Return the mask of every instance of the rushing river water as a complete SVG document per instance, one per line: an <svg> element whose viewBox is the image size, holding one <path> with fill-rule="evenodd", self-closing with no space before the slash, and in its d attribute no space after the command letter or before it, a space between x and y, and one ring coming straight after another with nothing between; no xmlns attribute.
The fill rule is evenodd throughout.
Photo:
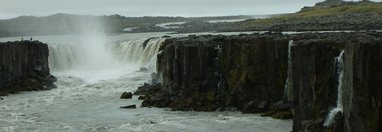
<svg viewBox="0 0 382 132"><path fill-rule="evenodd" d="M0 100L0 132L46 131L150 131L177 132L181 131L214 132L228 131L237 132L289 132L292 128L292 120L278 120L267 117L261 117L255 114L242 114L239 112L187 112L171 111L167 109L153 108L139 108L141 101L134 96L133 99L125 100L118 99L122 92L127 91L133 92L142 84L150 81L150 77L155 68L155 56L158 51L158 46L165 40L161 38L150 39L147 44L143 44L149 37L159 37L165 35L164 33L147 33L143 34L125 34L102 37L96 35L77 38L71 35L63 36L55 36L33 37L49 44L50 51L50 65L52 74L58 78L56 89L45 91L25 92L4 97L4 100ZM139 105L137 109L121 109L118 107L133 104ZM2 38L0 41L16 40L20 38ZM140 67L147 67L148 70L139 71ZM134 52L138 50L144 52Z"/></svg>

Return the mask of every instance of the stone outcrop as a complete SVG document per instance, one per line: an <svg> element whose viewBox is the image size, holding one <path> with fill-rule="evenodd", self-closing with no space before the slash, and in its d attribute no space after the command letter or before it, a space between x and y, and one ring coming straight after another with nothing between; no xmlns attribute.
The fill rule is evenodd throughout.
<svg viewBox="0 0 382 132"><path fill-rule="evenodd" d="M294 118L293 131L310 131L315 132L328 131L343 132L341 131L358 132L372 132L381 131L382 116L380 103L382 98L381 87L382 72L381 68L382 60L380 51L382 46L381 34L377 33L340 33L342 34L329 33L319 38L296 41L292 49L293 65L293 100ZM343 88L342 100L343 110L334 116L335 123L326 128L323 124L329 117L329 112L337 106L337 100L339 77L335 64L334 58L338 56L343 49L344 51L344 67Z"/></svg>
<svg viewBox="0 0 382 132"><path fill-rule="evenodd" d="M53 83L57 79L50 74L48 62L48 56L49 54L48 47L46 44L36 41L17 41L15 42L8 42L0 43L0 95L6 95L10 93L16 93L20 91L43 90L50 89L55 87Z"/></svg>
<svg viewBox="0 0 382 132"><path fill-rule="evenodd" d="M152 88L151 92L141 92L150 90L146 85L138 89L138 93L147 95L146 99L141 106L170 107L176 110L186 110L207 111L222 110L233 107L237 108L245 113L252 113L263 112L271 109L272 105L282 100L287 71L287 59L289 38L279 35L256 35L222 36L192 36L181 38L167 39L161 47L161 52L158 56L157 64L161 82L161 87L156 86Z"/></svg>
<svg viewBox="0 0 382 132"><path fill-rule="evenodd" d="M266 112L261 115L284 119L293 117L293 131L297 132L302 131L333 131L337 132L346 131L355 132L362 131L373 132L382 130L382 110L381 106L382 98L382 68L382 33L368 32L366 33L314 33L287 35L275 34L261 34L230 36L190 36L183 38L175 38L166 40L162 46L157 62L160 84L150 85L146 84L138 89L135 94L146 95L142 107L169 107L175 110L192 110L201 111L230 110L236 108L246 113ZM340 111L333 116L334 122L330 125L324 126L329 114L334 108L338 108L338 96L342 98ZM339 80L340 76L340 70L336 61L343 50L344 54L343 59L343 79ZM291 46L291 73L288 69L288 46L289 40L294 40ZM338 94L340 81L342 82L342 94Z"/></svg>
<svg viewBox="0 0 382 132"><path fill-rule="evenodd" d="M382 107L381 105L382 99L382 34L374 34L375 37L360 37L356 38L360 42L349 44L345 46L345 57L344 80L343 104L344 109L343 113L344 119L344 125L343 127L344 131L355 132L378 132L382 131Z"/></svg>
<svg viewBox="0 0 382 132"><path fill-rule="evenodd" d="M294 131L298 131L302 130L307 131L311 131L315 130L320 131L323 129L322 125L325 118L331 107L336 107L338 77L334 60L340 53L343 48L343 41L339 40L337 41L333 38L321 38L317 39L296 41L292 47L292 62L293 66L292 70L293 90L294 99L293 97L294 115ZM342 35L337 37L343 37Z"/></svg>

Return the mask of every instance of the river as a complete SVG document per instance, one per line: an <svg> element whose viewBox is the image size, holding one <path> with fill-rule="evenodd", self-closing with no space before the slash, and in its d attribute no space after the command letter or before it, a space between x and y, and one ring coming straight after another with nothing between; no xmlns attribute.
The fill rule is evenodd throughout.
<svg viewBox="0 0 382 132"><path fill-rule="evenodd" d="M50 63L51 73L59 79L55 84L57 88L46 91L23 92L19 94L15 94L4 97L4 100L0 100L0 132L59 131L119 131L123 132L128 131L159 131L163 132L196 131L220 132L223 131L246 132L289 132L292 128L292 120L278 120L267 117L261 117L257 114L242 114L238 111L212 112L190 112L172 111L168 109L158 108L139 108L141 101L135 96L131 99L125 100L119 99L122 92L134 92L138 86L150 81L150 77L155 68L156 54L158 51L158 46L165 40L161 38L150 39L145 45L145 40L152 37L159 37L168 34L164 33L143 33L137 34L102 35L98 34L78 37L74 35L52 36L39 36L32 38L49 44L50 54ZM130 105L132 104L138 105L138 109L121 109L120 106ZM21 38L0 38L0 41L18 40ZM140 70L144 66L146 70Z"/></svg>

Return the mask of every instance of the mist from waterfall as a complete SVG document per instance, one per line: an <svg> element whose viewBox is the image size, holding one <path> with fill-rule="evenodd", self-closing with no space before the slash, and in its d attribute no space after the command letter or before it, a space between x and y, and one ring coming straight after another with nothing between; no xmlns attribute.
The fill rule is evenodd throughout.
<svg viewBox="0 0 382 132"><path fill-rule="evenodd" d="M323 125L326 127L331 127L335 122L335 118L337 114L337 113L341 112L342 114L343 110L342 98L343 94L343 83L344 65L343 57L344 53L344 50L342 50L339 56L335 58L335 62L338 74L339 74L338 81L338 87L337 100L336 104L337 102L336 108L332 109L328 115L328 116L325 121Z"/></svg>
<svg viewBox="0 0 382 132"><path fill-rule="evenodd" d="M120 42L112 45L110 49L112 50L115 57L122 61L130 63L134 63L142 67L146 67L152 70L155 70L156 62L156 56L159 51L159 49L161 45L165 40L164 38L148 38L150 39L146 39L132 40Z"/></svg>
<svg viewBox="0 0 382 132"><path fill-rule="evenodd" d="M95 18L91 19L80 19L75 22L79 29L79 33L65 39L65 43L61 42L52 43L48 41L48 45L50 50L50 56L49 60L52 71L59 71L71 69L86 70L93 70L120 65L118 61L116 61L110 52L106 48L107 44L109 43L105 31L106 27L101 20Z"/></svg>
<svg viewBox="0 0 382 132"><path fill-rule="evenodd" d="M136 96L128 100L123 100L119 99L122 92L133 92L142 84L151 82L152 71L155 71L157 55L161 46L165 39L160 37L167 34L163 33L122 34L112 35L103 34L100 30L91 30L91 28L82 34L75 35L55 36L36 36L34 39L47 43L50 51L49 61L52 74L57 77L56 88L48 91L28 92L7 96L1 101L0 110L0 131L40 131L43 126L43 131L182 131L189 130L218 132L222 130L231 131L271 131L280 132L291 128L292 124L290 120L280 120L254 115L242 115L241 112L176 112L165 109L157 108L139 108L142 101ZM133 104L137 105L138 109L120 109L120 106L131 105ZM139 70L144 66L148 70ZM8 38L17 40L20 38Z"/></svg>
<svg viewBox="0 0 382 132"><path fill-rule="evenodd" d="M82 55L84 51L80 48L80 46L72 44L49 44L49 66L51 71L58 71L62 70L69 69L73 68L74 66L79 64L85 60L84 56Z"/></svg>

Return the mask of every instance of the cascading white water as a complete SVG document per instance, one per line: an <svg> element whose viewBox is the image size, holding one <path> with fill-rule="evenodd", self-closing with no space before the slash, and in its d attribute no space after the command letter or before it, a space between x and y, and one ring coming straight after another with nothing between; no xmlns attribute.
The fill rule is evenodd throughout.
<svg viewBox="0 0 382 132"><path fill-rule="evenodd" d="M335 62L337 67L337 71L339 75L338 80L338 87L337 100L337 104L336 108L332 109L328 115L328 116L325 121L324 124L325 127L329 127L333 125L335 122L335 117L339 111L340 112L342 113L343 109L342 98L343 89L343 85L344 63L343 59L344 51L345 50L342 50L339 56L335 58Z"/></svg>
<svg viewBox="0 0 382 132"><path fill-rule="evenodd" d="M149 40L139 39L141 40L130 41L126 41L116 44L111 47L111 50L113 50L116 56L120 59L127 62L134 63L138 64L140 66L144 66L155 67L156 60L156 56L159 50L160 46L165 40L164 38L150 38Z"/></svg>
<svg viewBox="0 0 382 132"><path fill-rule="evenodd" d="M53 71L71 70L75 69L80 70L93 70L107 68L114 66L119 63L112 57L112 54L107 51L105 47L109 44L106 34L104 32L105 26L103 22L95 18L93 19L80 19L75 23L81 28L77 29L80 31L79 34L68 36L63 39L57 39L53 41L49 39L45 42L48 44L50 51L50 56L49 60L53 63L49 66ZM58 40L62 40L58 42L54 42Z"/></svg>
<svg viewBox="0 0 382 132"><path fill-rule="evenodd" d="M90 70L88 69L97 70L95 69L109 68L121 65L112 55L111 51L107 50L106 48L108 44L110 44L111 43L107 41L106 35L102 33L96 31L92 31L89 33L81 34L80 41L80 47L83 49L85 58L86 58L85 63L78 68L80 68Z"/></svg>
<svg viewBox="0 0 382 132"><path fill-rule="evenodd" d="M80 63L84 61L85 57L84 59L82 48L81 50L80 46L73 44L50 44L48 45L49 49L49 64L50 70L55 71L59 71L68 69L72 68Z"/></svg>
<svg viewBox="0 0 382 132"><path fill-rule="evenodd" d="M171 131L199 131L220 132L220 130L241 132L254 131L263 131L282 132L292 128L292 122L289 120L278 120L265 117L260 117L256 115L243 115L239 112L176 112L158 108L141 108L125 110L118 107L122 106L134 104L138 106L142 102L135 97L128 100L121 100L119 97L123 91L132 92L140 85L147 82L151 78L150 72L140 72L136 70L140 66L130 67L128 66L136 64L144 66L155 64L156 55L160 46L164 39L160 38L151 39L145 44L145 39L137 40L135 44L133 36L141 36L138 38L149 38L143 34L128 34L124 36L124 40L132 40L112 45L111 41L122 41L119 39L113 39L114 36L107 36L108 40L103 38L99 41L104 43L93 42L99 38L91 38L102 34L78 37L74 36L53 37L52 40L60 40L53 43L48 41L51 36L45 37L35 37L33 38L47 42L51 51L49 60L57 65L51 65L53 73L59 80L55 83L58 88L46 91L28 92L7 96L0 100L0 132L5 131L9 132L40 131ZM119 63L106 60L110 57L116 58L120 62L128 62L128 64L115 67ZM128 55L129 51L135 51L135 55ZM109 57L102 57L101 54L109 54ZM154 37L163 36L163 34L159 34ZM99 52L85 51L87 50L94 50ZM93 59L91 63L86 59ZM105 47L106 44L106 49L96 49ZM98 48L88 46L100 46ZM58 64L65 65L67 66L58 66ZM58 68L60 71L53 71ZM95 39L93 40L83 40L85 39ZM86 69L88 65L90 70ZM70 41L70 44L65 44ZM97 67L98 64L102 66Z"/></svg>
<svg viewBox="0 0 382 132"><path fill-rule="evenodd" d="M285 83L284 92L284 101L292 101L293 95L292 96L293 92L291 86L291 81L292 83L291 79L292 73L292 61L291 48L293 45L294 41L292 40L290 40L288 44L288 59L287 74L287 78Z"/></svg>

